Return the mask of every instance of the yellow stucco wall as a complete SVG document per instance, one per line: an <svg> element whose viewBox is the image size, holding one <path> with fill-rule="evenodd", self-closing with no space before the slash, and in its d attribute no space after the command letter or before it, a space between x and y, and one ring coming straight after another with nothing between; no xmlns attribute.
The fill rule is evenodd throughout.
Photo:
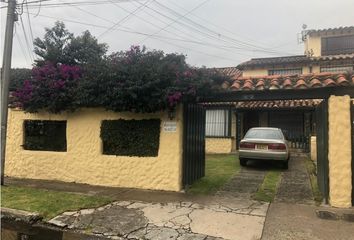
<svg viewBox="0 0 354 240"><path fill-rule="evenodd" d="M310 143L310 154L311 160L316 161L317 161L317 145L316 136L311 136Z"/></svg>
<svg viewBox="0 0 354 240"><path fill-rule="evenodd" d="M244 69L242 72L242 76L245 77L251 77L260 76L264 76L268 75L268 70L266 69Z"/></svg>
<svg viewBox="0 0 354 240"><path fill-rule="evenodd" d="M331 96L329 99L328 115L329 119L329 127L328 131L329 137L328 153L329 167L329 185L330 193L329 191L330 204L335 207L341 207L343 208L351 206L352 175L351 168L351 132L350 109L350 100L349 96Z"/></svg>
<svg viewBox="0 0 354 240"><path fill-rule="evenodd" d="M243 70L243 77L252 77L263 76L267 76L268 74L268 70L274 69L272 68L258 68L256 69L247 69ZM290 68L288 69L297 68L302 68L302 74L306 74L310 73L310 67L308 66L297 67L293 67L290 65L291 66L280 67L274 68L277 69L285 69ZM320 73L320 66L318 65L313 65L312 68L312 73Z"/></svg>
<svg viewBox="0 0 354 240"><path fill-rule="evenodd" d="M305 51L308 52L312 51L314 57L321 56L321 37L319 36L308 36L305 42Z"/></svg>
<svg viewBox="0 0 354 240"><path fill-rule="evenodd" d="M117 113L106 111L102 109L83 109L76 112L57 115L45 113L29 114L16 110L9 110L8 136L7 141L5 175L13 177L37 179L57 180L69 182L85 183L97 185L166 190L179 191L182 187L181 183L182 169L182 112L179 108L176 115L177 127L177 132L163 132L163 123L169 120L166 113L145 114ZM137 157L102 155L102 143L100 137L101 120L120 119L137 119L160 118L161 122L160 145L157 157ZM34 151L24 150L21 146L23 142L23 122L26 119L57 120L67 120L67 152Z"/></svg>
<svg viewBox="0 0 354 240"><path fill-rule="evenodd" d="M206 145L206 153L230 153L236 148L231 145L235 144L235 138L210 138L209 136L206 140L205 147Z"/></svg>

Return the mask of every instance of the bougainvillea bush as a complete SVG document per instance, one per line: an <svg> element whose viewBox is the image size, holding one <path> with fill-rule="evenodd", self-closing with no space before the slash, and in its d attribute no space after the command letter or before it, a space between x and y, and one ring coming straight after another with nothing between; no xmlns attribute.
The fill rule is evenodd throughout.
<svg viewBox="0 0 354 240"><path fill-rule="evenodd" d="M56 113L73 107L73 102L74 102L79 79L81 79L82 74L79 66L60 65L56 66L52 64L48 63L41 67L34 67L32 70L32 77L24 82L23 86L13 94L17 101L16 102L18 106L29 112L35 112L39 110L44 110L50 112Z"/></svg>
<svg viewBox="0 0 354 240"><path fill-rule="evenodd" d="M184 55L174 54L166 54L158 50L148 51L144 48L133 46L127 51L123 51L109 55L102 61L96 63L77 66L72 66L61 64L55 65L48 63L40 67L33 68L31 78L25 81L23 86L14 93L17 102L25 111L34 112L41 110L56 113L66 110L73 110L84 107L103 107L108 110L119 111L146 112L154 112L174 108L180 101L193 101L199 96L203 96L218 88L225 81L229 81L228 77L222 75L216 71L204 68L191 67L186 63Z"/></svg>

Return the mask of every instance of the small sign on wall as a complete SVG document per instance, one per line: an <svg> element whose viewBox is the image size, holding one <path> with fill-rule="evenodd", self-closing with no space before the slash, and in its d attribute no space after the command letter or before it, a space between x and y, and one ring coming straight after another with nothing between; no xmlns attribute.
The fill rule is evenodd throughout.
<svg viewBox="0 0 354 240"><path fill-rule="evenodd" d="M167 121L163 123L163 131L166 132L176 132L177 128L177 122L175 121Z"/></svg>

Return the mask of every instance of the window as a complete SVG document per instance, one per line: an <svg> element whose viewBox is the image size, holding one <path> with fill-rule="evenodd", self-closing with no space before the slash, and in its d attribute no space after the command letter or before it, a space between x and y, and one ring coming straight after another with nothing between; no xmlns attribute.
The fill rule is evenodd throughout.
<svg viewBox="0 0 354 240"><path fill-rule="evenodd" d="M64 152L67 150L66 131L66 121L58 121L36 120L24 120L24 144L23 146L25 150L46 151L53 151Z"/></svg>
<svg viewBox="0 0 354 240"><path fill-rule="evenodd" d="M326 67L322 67L320 68L320 72L341 72L352 71L354 68L353 66L330 66Z"/></svg>
<svg viewBox="0 0 354 240"><path fill-rule="evenodd" d="M231 119L230 110L228 109L217 109L215 110L206 110L206 136L209 137L230 137L231 131L231 123L230 125Z"/></svg>
<svg viewBox="0 0 354 240"><path fill-rule="evenodd" d="M349 54L354 53L354 35L347 35L347 36L327 37L325 37L321 38L321 55L326 55L345 54Z"/></svg>
<svg viewBox="0 0 354 240"><path fill-rule="evenodd" d="M254 139L283 139L283 137L280 131L279 130L267 129L251 129L246 133L245 138Z"/></svg>
<svg viewBox="0 0 354 240"><path fill-rule="evenodd" d="M126 156L134 156L145 157L158 156L159 145L160 137L160 131L161 119L126 120L120 119L118 120L106 120L102 121L101 130L101 137L103 144L103 154L109 155Z"/></svg>
<svg viewBox="0 0 354 240"><path fill-rule="evenodd" d="M268 75L287 75L302 74L302 68L295 68L293 69L276 69L268 70Z"/></svg>

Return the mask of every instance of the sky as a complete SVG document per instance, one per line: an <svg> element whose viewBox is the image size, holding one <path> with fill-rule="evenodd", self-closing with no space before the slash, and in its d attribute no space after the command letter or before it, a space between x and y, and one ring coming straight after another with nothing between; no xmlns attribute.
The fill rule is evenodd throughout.
<svg viewBox="0 0 354 240"><path fill-rule="evenodd" d="M52 28L55 21L59 20L64 22L68 30L76 35L80 35L83 31L88 30L101 42L107 43L109 47L109 53L128 49L132 45L144 45L149 49L158 49L168 53L180 53L186 55L188 63L194 66L219 67L233 67L252 58L297 55L303 54L303 43L298 42L303 25L307 24L307 29L320 29L354 25L354 0L348 0L178 0L43 0L39 8L39 0L27 0L28 4L19 5L17 9L18 13L22 13L15 25L12 60L12 67L31 67L35 58L32 41L35 37L43 38L46 28ZM1 2L1 60L2 65L3 47L6 19L7 3Z"/></svg>

